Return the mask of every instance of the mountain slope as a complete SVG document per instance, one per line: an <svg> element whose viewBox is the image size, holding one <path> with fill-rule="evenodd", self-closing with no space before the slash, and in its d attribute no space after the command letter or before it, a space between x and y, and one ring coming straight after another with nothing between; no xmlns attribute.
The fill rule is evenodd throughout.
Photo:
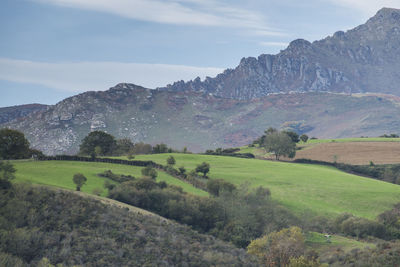
<svg viewBox="0 0 400 267"><path fill-rule="evenodd" d="M369 92L377 92L389 94L400 95L400 77L399 73L400 63L400 10L384 8L364 24L346 32L339 31L333 35L322 40L311 43L305 40L299 39L291 42L288 48L275 55L261 55L257 58L251 57L242 59L238 67L234 69L229 69L215 78L208 78L203 82L198 78L186 83L180 81L159 90L180 91L191 90L200 91L227 98L242 99L251 99L267 95L271 93L293 92L320 92L324 91L352 93Z"/></svg>
<svg viewBox="0 0 400 267"><path fill-rule="evenodd" d="M400 124L397 118L400 111L400 101L395 98L383 96L352 96L340 94L320 93L270 95L259 99L244 101L215 97L192 91L174 92L151 90L129 84L120 84L104 92L89 92L66 99L42 112L31 114L23 120L2 125L24 131L32 146L49 154L76 153L83 138L92 130L101 130L109 132L119 138L127 137L136 142L142 141L155 144L163 142L180 149L186 146L193 151L203 151L210 148L246 145L262 134L267 127L278 127L291 129L301 133L322 137L376 136L386 133L399 132Z"/></svg>
<svg viewBox="0 0 400 267"><path fill-rule="evenodd" d="M8 107L0 108L0 124L9 122L15 119L21 119L25 117L31 113L38 111L42 111L46 109L48 105L34 104L29 104L27 105L14 106Z"/></svg>

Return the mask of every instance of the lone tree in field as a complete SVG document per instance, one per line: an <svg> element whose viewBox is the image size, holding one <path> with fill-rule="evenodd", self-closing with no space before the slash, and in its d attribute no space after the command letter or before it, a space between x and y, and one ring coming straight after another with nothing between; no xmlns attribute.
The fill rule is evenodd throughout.
<svg viewBox="0 0 400 267"><path fill-rule="evenodd" d="M203 177L206 177L206 175L209 171L210 169L210 165L208 163L204 162L202 164L198 165L197 164L196 170L195 168L196 173L203 173Z"/></svg>
<svg viewBox="0 0 400 267"><path fill-rule="evenodd" d="M286 156L290 158L294 157L296 153L296 144L286 133L282 132L276 132L266 135L263 145L263 146L267 152L274 153L276 160L278 160L282 156Z"/></svg>
<svg viewBox="0 0 400 267"><path fill-rule="evenodd" d="M0 129L0 159L18 159L29 158L30 156L29 142L25 137L23 133L16 130L4 128L5 129Z"/></svg>
<svg viewBox="0 0 400 267"><path fill-rule="evenodd" d="M174 157L172 156L171 156L167 158L167 163L170 167L171 166L175 165L176 161Z"/></svg>
<svg viewBox="0 0 400 267"><path fill-rule="evenodd" d="M96 155L96 151L98 153L100 152L102 156L103 155L108 155L112 154L116 146L116 142L115 137L107 133L100 131L94 131L90 133L83 139L81 144L79 153L85 155Z"/></svg>
<svg viewBox="0 0 400 267"><path fill-rule="evenodd" d="M158 176L157 172L153 167L149 165L150 166L147 166L141 170L142 175L146 177L153 178L151 179L156 179L157 175Z"/></svg>
<svg viewBox="0 0 400 267"><path fill-rule="evenodd" d="M76 190L79 191L80 191L81 187L86 183L87 179L83 174L79 173L78 173L73 176L73 181L76 185Z"/></svg>
<svg viewBox="0 0 400 267"><path fill-rule="evenodd" d="M309 138L306 134L302 134L300 137L300 140L305 143L307 142Z"/></svg>

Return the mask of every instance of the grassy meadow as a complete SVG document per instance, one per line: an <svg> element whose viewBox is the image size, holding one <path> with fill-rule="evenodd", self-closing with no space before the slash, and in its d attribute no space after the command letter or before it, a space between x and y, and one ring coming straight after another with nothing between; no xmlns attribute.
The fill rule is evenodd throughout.
<svg viewBox="0 0 400 267"><path fill-rule="evenodd" d="M106 190L103 186L105 181L107 180L114 184L114 182L106 178L96 175L110 169L113 173L120 174L131 175L135 177L141 177L141 167L115 164L87 162L65 161L12 161L17 171L15 182L30 182L30 183L47 185L75 190L75 185L72 180L73 175L76 173L83 173L88 179L86 183L81 189L83 192L92 193L95 188L102 189L102 196L106 196ZM158 171L157 181L165 181L166 183L182 187L184 191L193 194L207 197L208 193L196 188L191 185L173 177L163 172Z"/></svg>
<svg viewBox="0 0 400 267"><path fill-rule="evenodd" d="M175 154L137 155L134 159L143 160L151 160L164 165L167 157L171 155L176 158L176 167L184 166L189 171L193 169L203 161L210 163L211 169L209 175L211 179L221 178L237 185L245 183L250 183L252 187L263 186L271 190L272 198L278 201L297 213L310 212L314 214L332 216L345 212L349 212L357 216L373 219L382 212L391 208L396 203L400 202L400 186L342 172L333 167L307 164L297 164L281 162L218 156L191 154Z"/></svg>
<svg viewBox="0 0 400 267"><path fill-rule="evenodd" d="M348 252L354 249L358 249L371 248L375 248L376 244L364 242L353 239L348 238L338 235L331 235L330 242L327 242L327 239L324 234L319 233L315 232L310 232L306 234L305 244L307 248L313 250L317 252L322 256L326 254L330 254L335 252L339 248L344 251Z"/></svg>

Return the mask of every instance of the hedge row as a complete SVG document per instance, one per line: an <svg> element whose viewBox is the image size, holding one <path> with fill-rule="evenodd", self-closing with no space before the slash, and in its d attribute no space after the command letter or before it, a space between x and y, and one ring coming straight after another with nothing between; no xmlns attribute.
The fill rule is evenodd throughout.
<svg viewBox="0 0 400 267"><path fill-rule="evenodd" d="M156 168L162 168L163 166L152 161L127 160L120 159L106 158L96 158L79 156L65 155L57 155L55 156L42 156L37 159L40 160L44 160L42 161L51 160L76 161L91 162L99 162L106 163L119 164L135 166L145 167L150 165Z"/></svg>

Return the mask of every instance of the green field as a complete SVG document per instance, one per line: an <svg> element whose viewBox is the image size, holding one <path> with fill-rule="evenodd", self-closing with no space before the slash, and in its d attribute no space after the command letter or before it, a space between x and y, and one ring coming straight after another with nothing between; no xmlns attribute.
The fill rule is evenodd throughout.
<svg viewBox="0 0 400 267"><path fill-rule="evenodd" d="M379 137L367 138L363 138L359 137L361 138L350 138L330 139L309 139L307 142L307 143L300 142L300 144L316 144L321 143L340 142L400 142L400 138L383 138Z"/></svg>
<svg viewBox="0 0 400 267"><path fill-rule="evenodd" d="M270 188L273 199L277 200L295 212L300 213L308 211L320 215L335 215L345 212L349 212L357 216L373 219L382 212L391 208L395 204L400 202L400 186L342 172L332 167L307 164L299 164L252 159L192 154L155 154L151 155L139 155L134 159L143 160L151 160L164 165L168 156L173 155L176 160L176 167L183 166L190 171L203 161L210 163L211 169L209 176L213 178L222 178L237 185L248 182L254 187L261 185Z"/></svg>
<svg viewBox="0 0 400 267"><path fill-rule="evenodd" d="M82 173L86 176L88 180L85 185L80 189L84 192L92 193L95 188L103 190L102 196L106 196L106 191L103 187L104 181L108 179L97 176L97 174L104 172L106 170L112 170L113 173L119 174L132 175L136 177L141 177L141 167L104 163L65 161L12 161L17 171L15 181L20 182L30 182L36 184L41 184L54 186L74 190L75 188L72 178L75 173ZM202 196L207 196L207 193L190 185L163 172L158 171L157 181L164 181L170 184L180 186L186 192Z"/></svg>
<svg viewBox="0 0 400 267"><path fill-rule="evenodd" d="M363 242L348 238L337 235L333 235L329 238L330 242L327 242L327 238L323 234L314 232L310 232L306 234L306 238L305 243L308 249L316 250L320 255L333 253L339 248L346 252L350 251L353 249L363 249L368 247L373 249L376 245L371 243Z"/></svg>

